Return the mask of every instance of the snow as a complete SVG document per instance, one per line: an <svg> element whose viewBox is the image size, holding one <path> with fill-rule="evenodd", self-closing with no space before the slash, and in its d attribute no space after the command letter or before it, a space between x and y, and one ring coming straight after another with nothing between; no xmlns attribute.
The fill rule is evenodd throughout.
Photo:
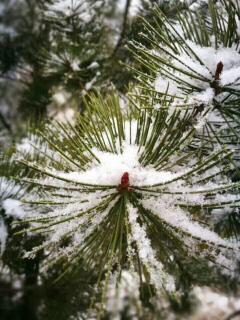
<svg viewBox="0 0 240 320"><path fill-rule="evenodd" d="M89 69L95 69L99 67L99 63L95 61L94 61L86 68Z"/></svg>
<svg viewBox="0 0 240 320"><path fill-rule="evenodd" d="M67 107L62 110L58 111L54 116L54 119L58 121L63 123L65 122L74 124L74 123L76 119L76 114L75 110L70 107Z"/></svg>
<svg viewBox="0 0 240 320"><path fill-rule="evenodd" d="M23 138L16 146L16 150L20 153L27 154L33 154L34 150L30 142L32 141L30 140L34 140L34 137L29 138L31 139L27 138Z"/></svg>
<svg viewBox="0 0 240 320"><path fill-rule="evenodd" d="M240 65L239 67L235 67L233 64L233 68L232 68L228 70L224 71L221 77L221 84L223 85L227 85L235 82L240 79ZM238 81L238 85L239 85L239 81Z"/></svg>
<svg viewBox="0 0 240 320"><path fill-rule="evenodd" d="M55 104L62 106L60 105L64 105L67 101L68 96L66 94L64 91L58 91L60 92L56 92L52 97L53 101L57 103Z"/></svg>
<svg viewBox="0 0 240 320"><path fill-rule="evenodd" d="M120 313L127 309L129 316L134 315L136 316L137 310L135 310L139 302L140 290L139 292L140 283L138 274L136 272L129 270L123 270L120 279L118 279L119 276L118 271L111 275L108 286L107 291L107 298L106 309L111 315L111 319L115 320L119 320L122 318ZM134 317L129 317L134 320Z"/></svg>
<svg viewBox="0 0 240 320"><path fill-rule="evenodd" d="M150 275L152 284L159 290L159 295L161 292L163 287L168 291L175 291L175 286L173 277L166 273L161 262L156 259L156 254L152 248L150 240L147 236L146 232L145 227L141 226L137 221L138 215L137 209L132 206L133 205L128 205L129 219L131 230L132 240L136 242L138 250L139 257L146 267Z"/></svg>
<svg viewBox="0 0 240 320"><path fill-rule="evenodd" d="M24 218L25 214L25 213L21 205L21 202L18 200L13 199L9 198L9 199L4 200L2 204L3 209L5 210L5 214L11 216L15 218L21 219Z"/></svg>
<svg viewBox="0 0 240 320"><path fill-rule="evenodd" d="M204 249L202 254L211 255L216 262L233 269L235 265L233 261L224 256L224 252L238 247L196 221L188 211L187 205L200 205L199 211L203 211L200 206L215 204L221 206L221 202L230 201L221 211L213 210L212 215L231 213L231 205L240 199L238 194L214 194L207 199L205 191L224 186L222 182L194 183L199 179L209 175L209 171L186 178L186 173L190 172L195 163L192 159L183 165L175 167L171 170L164 169L158 170L152 165L143 166L140 157L145 147L130 143L129 130L129 121L124 121L124 128L126 138L121 147L117 144L116 153L101 151L91 145L91 150L99 161L92 161L82 170L69 167L64 171L57 170L55 166L51 166L51 161L43 164L45 170L36 181L50 185L55 183L61 190L55 191L46 189L45 204L34 207L26 202L38 201L40 196L36 194L27 195L27 200L24 205L18 200L11 198L7 198L1 202L6 215L17 219L32 218L31 228L42 229L49 227L46 237L42 245L25 254L25 257L32 258L37 250L44 249L46 253L51 252L46 259L46 263L64 254L70 262L84 245L91 235L96 233L109 215L110 210L121 196L118 186L124 173L129 173L130 185L128 193L139 192L141 196L140 204L146 209L150 210L152 214L176 233L176 238L181 240L189 249L189 255L197 251L199 241L209 244L210 248ZM200 90L191 91L188 97L188 102L199 102L210 105L215 97L215 91L205 79L213 81L217 63L222 60L224 67L220 77L220 85L239 86L240 63L239 54L234 48L220 48L216 50L210 47L204 48L189 41L187 43L204 63L204 66L194 57L181 52L173 62L178 67L189 73L188 75L176 71L174 75L194 85ZM153 248L146 224L140 217L140 210L128 202L125 218L129 225L129 234L126 232L128 259L133 258L133 245L144 268L144 277L149 276L150 282L157 290L157 294L161 295L163 288L170 292L175 290L175 280L164 267L163 262L159 261L157 251ZM139 285L140 280L137 274L132 270L122 270L120 281L118 271L111 275L107 291L107 310L115 320L126 307L128 299L139 300ZM153 85L157 91L178 96L185 97L187 85L182 87L177 81L170 80L166 75L159 73ZM25 154L32 155L34 150L42 151L53 156L53 150L49 150L46 143L34 149L31 143L38 138L33 136L21 141L16 148L23 158ZM204 298L198 290L199 296L209 304L215 303L217 308L228 307L226 298L218 294L207 292ZM72 11L69 0L62 0L55 3L50 9L69 15ZM194 127L200 131L210 118L216 121L223 121L215 111L201 118ZM5 250L7 236L7 229L4 222L0 219L0 243L1 253ZM63 92L57 92L53 97L54 102L60 106L66 105L67 99ZM131 141L135 141L137 122L133 120ZM97 79L97 75L85 85L85 89L89 91ZM72 60L71 64L73 71L79 71L79 60ZM70 234L70 245L61 246L61 240ZM70 108L59 114L58 120L66 113L70 118L74 118ZM105 200L110 198L112 193L116 193L118 198L105 205ZM94 190L98 185L114 187L110 189ZM94 69L99 67L98 62L93 62L87 69ZM127 109L125 101L120 99L121 109ZM103 132L104 142L109 147L106 132ZM174 163L177 157L168 159L169 164ZM211 252L211 245L220 249ZM139 5L139 1L133 1L131 6ZM91 16L87 14L84 18L88 22ZM76 182L82 186L77 191ZM198 75L200 79L195 78L190 75ZM156 105L154 109L159 109L161 105ZM75 191L71 190L72 185L76 187ZM25 209L31 209L29 215ZM219 170L214 167L211 172ZM89 187L84 189L84 183ZM40 219L46 219L43 224ZM99 206L104 209L98 211ZM89 151L84 151L87 156ZM168 68L169 74L172 68ZM186 205L184 210L182 204Z"/></svg>
<svg viewBox="0 0 240 320"><path fill-rule="evenodd" d="M99 9L103 4L102 0L95 1L95 4L91 3L91 1L77 0L56 0L52 3L54 4L49 4L47 7L48 11L44 13L50 17L58 17L58 13L59 14L66 16L70 16L74 14L77 14L79 19L80 19L85 23L89 23L92 19L95 13L95 10Z"/></svg>
<svg viewBox="0 0 240 320"><path fill-rule="evenodd" d="M50 11L54 11L61 12L67 15L67 16L71 14L76 6L77 6L77 1L67 0L58 0L48 6L48 8Z"/></svg>
<svg viewBox="0 0 240 320"><path fill-rule="evenodd" d="M164 78L160 75L156 78L154 86L156 91L166 93L173 95L177 95L179 91L177 86L174 82L170 81L166 78Z"/></svg>
<svg viewBox="0 0 240 320"><path fill-rule="evenodd" d="M5 5L0 3L0 15L2 15L3 14L5 9Z"/></svg>
<svg viewBox="0 0 240 320"><path fill-rule="evenodd" d="M97 80L97 76L93 77L93 79L85 84L85 90L88 91L89 91L96 82Z"/></svg>
<svg viewBox="0 0 240 320"><path fill-rule="evenodd" d="M236 16L237 26L237 33L240 38L240 22L238 16Z"/></svg>
<svg viewBox="0 0 240 320"><path fill-rule="evenodd" d="M199 301L199 305L194 315L195 316L191 316L191 320L212 320L227 319L234 311L238 311L240 308L240 301L239 297L234 297L230 295L225 295L221 292L215 291L207 287L202 287L196 286L198 287L194 287L193 292L196 296Z"/></svg>
<svg viewBox="0 0 240 320"><path fill-rule="evenodd" d="M73 71L79 71L80 69L79 65L80 61L76 59L71 62L71 67Z"/></svg>
<svg viewBox="0 0 240 320"><path fill-rule="evenodd" d="M202 5L206 4L206 5L208 4L208 0L200 0L196 1L192 0L180 0L181 2L186 3L188 4L190 9L194 11L195 10L199 10L197 9L201 8Z"/></svg>
<svg viewBox="0 0 240 320"><path fill-rule="evenodd" d="M51 150L46 142L41 140L41 139L38 135L34 134L29 134L28 137L24 138L18 143L16 145L16 151L17 151L15 160L21 161L26 159L26 156L29 156L32 160L36 154L37 150L44 158L44 159L46 166L49 160L48 157L46 160L46 154L53 159L58 160L59 160L59 155L57 154L52 150ZM73 111L71 108L67 109L61 111L53 116L57 119L55 120L64 121L70 120L73 115ZM50 111L49 113L49 117L51 115ZM47 126L46 125L46 130L48 130Z"/></svg>
<svg viewBox="0 0 240 320"><path fill-rule="evenodd" d="M123 148L122 153L116 154L108 152L104 152L97 150L93 150L95 154L100 161L100 165L93 163L92 165L87 171L83 172L79 172L61 173L61 177L67 178L72 180L84 183L106 185L118 185L124 172L130 172L130 184L137 186L146 185L144 184L162 183L170 179L175 176L173 173L166 171L157 172L155 169L142 167L142 166L139 162L138 146L126 144Z"/></svg>
<svg viewBox="0 0 240 320"><path fill-rule="evenodd" d="M142 7L141 0L132 0L130 5L129 12L129 16L131 17L135 17L138 13L141 7ZM118 0L117 4L118 8L119 11L122 12L124 11L126 4L126 0Z"/></svg>
<svg viewBox="0 0 240 320"><path fill-rule="evenodd" d="M17 34L16 30L12 27L7 26L2 23L0 23L0 34L7 34L11 36L16 36Z"/></svg>
<svg viewBox="0 0 240 320"><path fill-rule="evenodd" d="M167 203L167 199L161 200L161 197L157 202L150 198L149 200L143 200L144 207L145 207L151 210L158 216L169 224L192 235L192 236L200 238L209 242L214 242L212 243L227 245L231 246L230 244L221 238L214 232L209 230L202 226L198 223L194 221L190 215L185 211L177 207L172 206L172 199L169 198Z"/></svg>
<svg viewBox="0 0 240 320"><path fill-rule="evenodd" d="M217 64L222 61L223 65L223 70L220 76L220 84L223 86L232 86L240 88L239 78L240 76L240 55L237 50L237 47L234 46L230 48L220 47L216 49L212 47L201 47L200 45L196 44L189 40L186 40L186 46L190 47L199 59L196 58L193 53L188 54L180 49L180 53L177 55L172 52L170 52L175 58L166 55L166 59L168 59L172 65L190 74L183 74L182 72L175 70L171 67L166 67L167 72L162 73L161 71L157 76L153 85L156 91L164 93L168 90L169 94L186 97L186 90L192 90L188 87L188 83L199 89L193 89L193 92L188 95L188 99L190 103L195 102L201 102L207 104L211 103L214 97L214 91L210 86L209 82L214 80ZM152 50L152 54L159 55L160 53L156 53ZM188 82L184 84L182 81ZM171 51L169 48L166 49ZM203 64L200 63L201 60ZM195 78L195 76L200 78ZM178 83L179 80L181 84Z"/></svg>
<svg viewBox="0 0 240 320"><path fill-rule="evenodd" d="M7 229L2 219L0 219L0 254L2 254L3 253L5 249L6 241L8 233L7 234Z"/></svg>
<svg viewBox="0 0 240 320"><path fill-rule="evenodd" d="M141 0L133 0L131 1L130 12L130 16L134 17L135 16L139 13L139 11L141 8L142 7Z"/></svg>
<svg viewBox="0 0 240 320"><path fill-rule="evenodd" d="M192 96L192 100L197 101L199 101L205 104L209 104L211 103L213 99L215 94L214 95L214 90L212 88L208 88L206 89L200 93L194 94Z"/></svg>
<svg viewBox="0 0 240 320"><path fill-rule="evenodd" d="M0 177L0 191L1 199L5 199L17 194L21 195L21 187L12 181L7 179L4 177Z"/></svg>
<svg viewBox="0 0 240 320"><path fill-rule="evenodd" d="M131 122L124 118L123 123L122 143L116 133L115 147L111 152L110 143L107 138L109 127L101 132L101 138L105 147L99 150L91 140L90 144L88 133L83 136L90 150L85 148L84 155L89 160L86 166L74 168L66 163L60 171L51 160L46 166L32 162L42 174L33 180L39 183L53 188L45 189L45 193L40 196L34 192L27 196L24 206L28 214L24 220L31 222L31 228L25 231L31 233L35 230L46 233L46 239L41 246L34 248L24 256L32 258L38 250L45 249L46 253L51 252L45 260L41 270L46 271L51 260L67 257L70 261L75 260L79 250L84 247L88 238L96 232L106 223L106 228L110 225L109 216L117 202L122 200L122 193L119 187L124 173L129 172L129 185L123 192L128 192L125 215L129 228L127 236L127 250L129 259L133 258L132 246L135 242L138 252L139 258L146 269L151 281L160 297L163 287L169 291L174 291L174 280L165 268L163 262L158 260L158 255L152 245L145 222L139 223L138 218L141 213L139 208L134 207L130 194L141 194L137 204L151 211L153 216L173 232L175 237L186 247L191 255L208 259L210 252L214 262L229 267L228 274L232 275L235 268L238 255L233 259L228 258L228 251L235 253L236 245L229 241L221 238L207 226L196 222L188 211L188 206L196 206L203 214L202 205L221 207L221 202L228 201L227 206L240 201L239 195L226 192L218 195L217 192L225 188L229 190L229 181L221 180L220 183L216 180L198 183L197 181L208 177L222 168L221 166L204 170L205 160L202 159L200 169L205 172L200 173L194 156L184 164L178 166L174 165L180 156L178 152L167 160L167 164L157 171L155 164L142 164L141 157L147 149L155 120L149 128L149 135L144 146L140 146L135 143L137 134L141 135L138 130L138 122L132 118ZM21 207L17 201L7 199L4 203L7 213L19 218L25 214L18 211ZM167 130L164 130L156 136L156 141L152 148L152 152L158 149ZM209 157L207 164L211 164L215 157L224 157L228 153L219 149ZM59 246L66 235L70 240L66 247ZM116 118L111 118L108 123L113 127L117 122ZM199 252L199 246L203 242L207 248ZM94 119L96 124L101 119L96 114ZM91 262L93 266L97 265L97 259ZM212 252L213 247L220 250ZM69 127L69 135L73 133ZM171 170L163 169L170 166ZM40 201L40 205L33 204ZM47 155L49 151L46 146Z"/></svg>

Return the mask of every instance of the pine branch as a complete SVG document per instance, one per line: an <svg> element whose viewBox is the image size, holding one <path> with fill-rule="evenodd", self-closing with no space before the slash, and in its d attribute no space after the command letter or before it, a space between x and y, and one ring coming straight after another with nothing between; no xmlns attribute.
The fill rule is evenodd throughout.
<svg viewBox="0 0 240 320"><path fill-rule="evenodd" d="M16 235L33 233L45 236L43 242L26 253L25 257L31 258L44 249L50 253L44 260L41 272L45 272L60 262L62 266L62 272L55 281L58 281L76 273L79 265L83 266L98 278L97 286L104 302L107 298L107 293L115 276L114 287L121 284L121 275L127 272L136 282L137 297L138 305L142 303L140 292L145 285L152 285L156 296L164 298L166 290L170 296L175 290L175 283L182 273L181 260L193 265L196 260L211 272L213 278L221 271L225 276L228 269L229 278L236 269L237 259L234 255L239 246L221 237L209 228L207 212L211 212L216 208L224 211L226 207L235 209L240 204L240 198L236 191L240 188L240 184L227 181L222 174L226 168L225 160L230 159L232 152L222 149L198 158L195 152L188 154L187 150L194 136L195 129L188 124L192 116L188 110L169 112L169 103L166 98L162 102L163 109L149 111L137 109L132 105L127 111L121 109L119 99L115 92L105 98L97 93L86 98L85 114L79 116L75 126L69 124L53 123L43 132L37 131L34 135L40 135L40 147L33 150L40 151L41 157L19 155L17 161L36 173L35 178L22 177L21 182L26 189L30 185L31 193L22 197L22 205L30 213L21 221L15 221L14 226L24 226L16 231ZM41 158L45 152L46 158L44 162ZM209 283L214 280L209 276ZM212 266L206 266L210 261Z"/></svg>

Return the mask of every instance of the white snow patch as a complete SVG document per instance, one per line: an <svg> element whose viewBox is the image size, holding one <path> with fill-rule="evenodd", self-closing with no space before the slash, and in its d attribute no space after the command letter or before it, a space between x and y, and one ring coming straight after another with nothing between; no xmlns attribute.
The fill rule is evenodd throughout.
<svg viewBox="0 0 240 320"><path fill-rule="evenodd" d="M21 205L21 202L18 200L12 199L10 198L3 201L2 205L4 209L6 214L15 218L23 219L26 214L23 209Z"/></svg>
<svg viewBox="0 0 240 320"><path fill-rule="evenodd" d="M200 287L196 286L193 291L199 300L200 304L194 316L194 319L199 320L211 320L225 319L232 313L240 309L240 301L239 297L227 296L220 292L214 291L207 287Z"/></svg>
<svg viewBox="0 0 240 320"><path fill-rule="evenodd" d="M162 263L157 260L155 251L152 247L150 239L148 237L144 226L140 226L140 225L137 221L138 213L136 208L129 204L128 207L128 214L129 220L131 227L131 234L132 238L136 243L140 260L143 262L149 272L152 284L155 285L160 294L164 286L167 291L174 291L175 289L174 278L165 271Z"/></svg>
<svg viewBox="0 0 240 320"><path fill-rule="evenodd" d="M5 249L6 241L8 233L7 234L7 229L2 219L0 221L0 254L2 254L3 253Z"/></svg>
<svg viewBox="0 0 240 320"><path fill-rule="evenodd" d="M164 78L160 75L156 78L154 86L156 91L166 93L166 92L171 95L177 95L179 92L179 90L176 84L177 83L175 83Z"/></svg>
<svg viewBox="0 0 240 320"><path fill-rule="evenodd" d="M126 144L125 145L122 153L117 154L99 151L100 150L93 150L94 153L100 161L100 164L93 164L87 171L83 172L78 172L62 173L61 176L76 181L84 183L106 185L115 185L117 186L120 182L122 176L125 172L129 172L130 185L138 186L164 182L169 180L176 175L168 171L157 171L150 167L144 167L139 163L138 146Z"/></svg>
<svg viewBox="0 0 240 320"><path fill-rule="evenodd" d="M64 91L60 91L56 93L52 96L53 101L58 105L60 106L65 104L67 100L68 97L67 96Z"/></svg>
<svg viewBox="0 0 240 320"><path fill-rule="evenodd" d="M141 0L132 0L130 5L129 12L130 17L135 17L138 13L140 9L141 8L142 8ZM118 0L117 6L119 11L122 12L123 12L126 6L126 0Z"/></svg>
<svg viewBox="0 0 240 320"><path fill-rule="evenodd" d="M121 312L127 308L131 309L127 312L132 311L133 314L136 313L136 304L139 304L139 296L140 294L139 289L140 283L138 274L135 272L127 270L122 270L120 281L118 281L119 273L112 274L110 278L109 283L107 290L107 300L106 307L107 311L111 314L111 319L121 319Z"/></svg>
<svg viewBox="0 0 240 320"><path fill-rule="evenodd" d="M54 4L49 4L47 7L48 11L44 12L48 16L57 18L59 13L65 16L70 16L73 14L77 14L79 19L80 19L85 23L89 23L93 17L97 9L98 9L103 5L103 1L101 0L96 1L93 3L89 2L91 1L81 0L82 1L76 0L59 0L52 3Z"/></svg>
<svg viewBox="0 0 240 320"><path fill-rule="evenodd" d="M89 69L95 69L99 67L99 63L95 61L94 61L86 68Z"/></svg>
<svg viewBox="0 0 240 320"><path fill-rule="evenodd" d="M180 208L171 205L171 199L169 199L169 203L166 202L166 200L162 201L159 198L157 202L150 198L149 200L143 200L143 204L145 208L151 210L162 219L166 221L169 224L175 227L179 228L179 230L183 230L188 233L203 240L204 240L218 244L226 245L227 242L230 246L230 241L229 243L221 238L214 232L202 226L198 223L192 220L191 216Z"/></svg>

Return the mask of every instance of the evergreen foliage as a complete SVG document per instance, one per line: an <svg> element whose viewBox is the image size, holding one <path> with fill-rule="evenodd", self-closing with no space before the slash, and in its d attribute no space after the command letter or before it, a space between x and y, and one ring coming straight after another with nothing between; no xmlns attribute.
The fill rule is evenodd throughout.
<svg viewBox="0 0 240 320"><path fill-rule="evenodd" d="M17 2L12 0L1 5L0 43L3 49L0 54L1 87L0 104L0 263L0 319L7 319L190 319L196 311L196 288L208 288L224 294L239 297L239 264L240 208L239 147L240 125L239 119L240 71L239 41L240 37L240 8L238 0L173 0L139 1L139 17L132 16L133 1L126 1L119 19L120 2L107 0L24 0Z"/></svg>

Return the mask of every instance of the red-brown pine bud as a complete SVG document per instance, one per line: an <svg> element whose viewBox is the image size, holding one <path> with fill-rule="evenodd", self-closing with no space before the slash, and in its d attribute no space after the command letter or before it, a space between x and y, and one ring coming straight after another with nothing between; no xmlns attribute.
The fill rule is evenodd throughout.
<svg viewBox="0 0 240 320"><path fill-rule="evenodd" d="M121 182L118 186L118 190L121 191L123 191L128 190L129 186L129 176L128 172L126 172L122 175L121 180Z"/></svg>
<svg viewBox="0 0 240 320"><path fill-rule="evenodd" d="M223 70L223 63L220 61L217 65L215 75L215 80L219 81L220 80L220 76Z"/></svg>

